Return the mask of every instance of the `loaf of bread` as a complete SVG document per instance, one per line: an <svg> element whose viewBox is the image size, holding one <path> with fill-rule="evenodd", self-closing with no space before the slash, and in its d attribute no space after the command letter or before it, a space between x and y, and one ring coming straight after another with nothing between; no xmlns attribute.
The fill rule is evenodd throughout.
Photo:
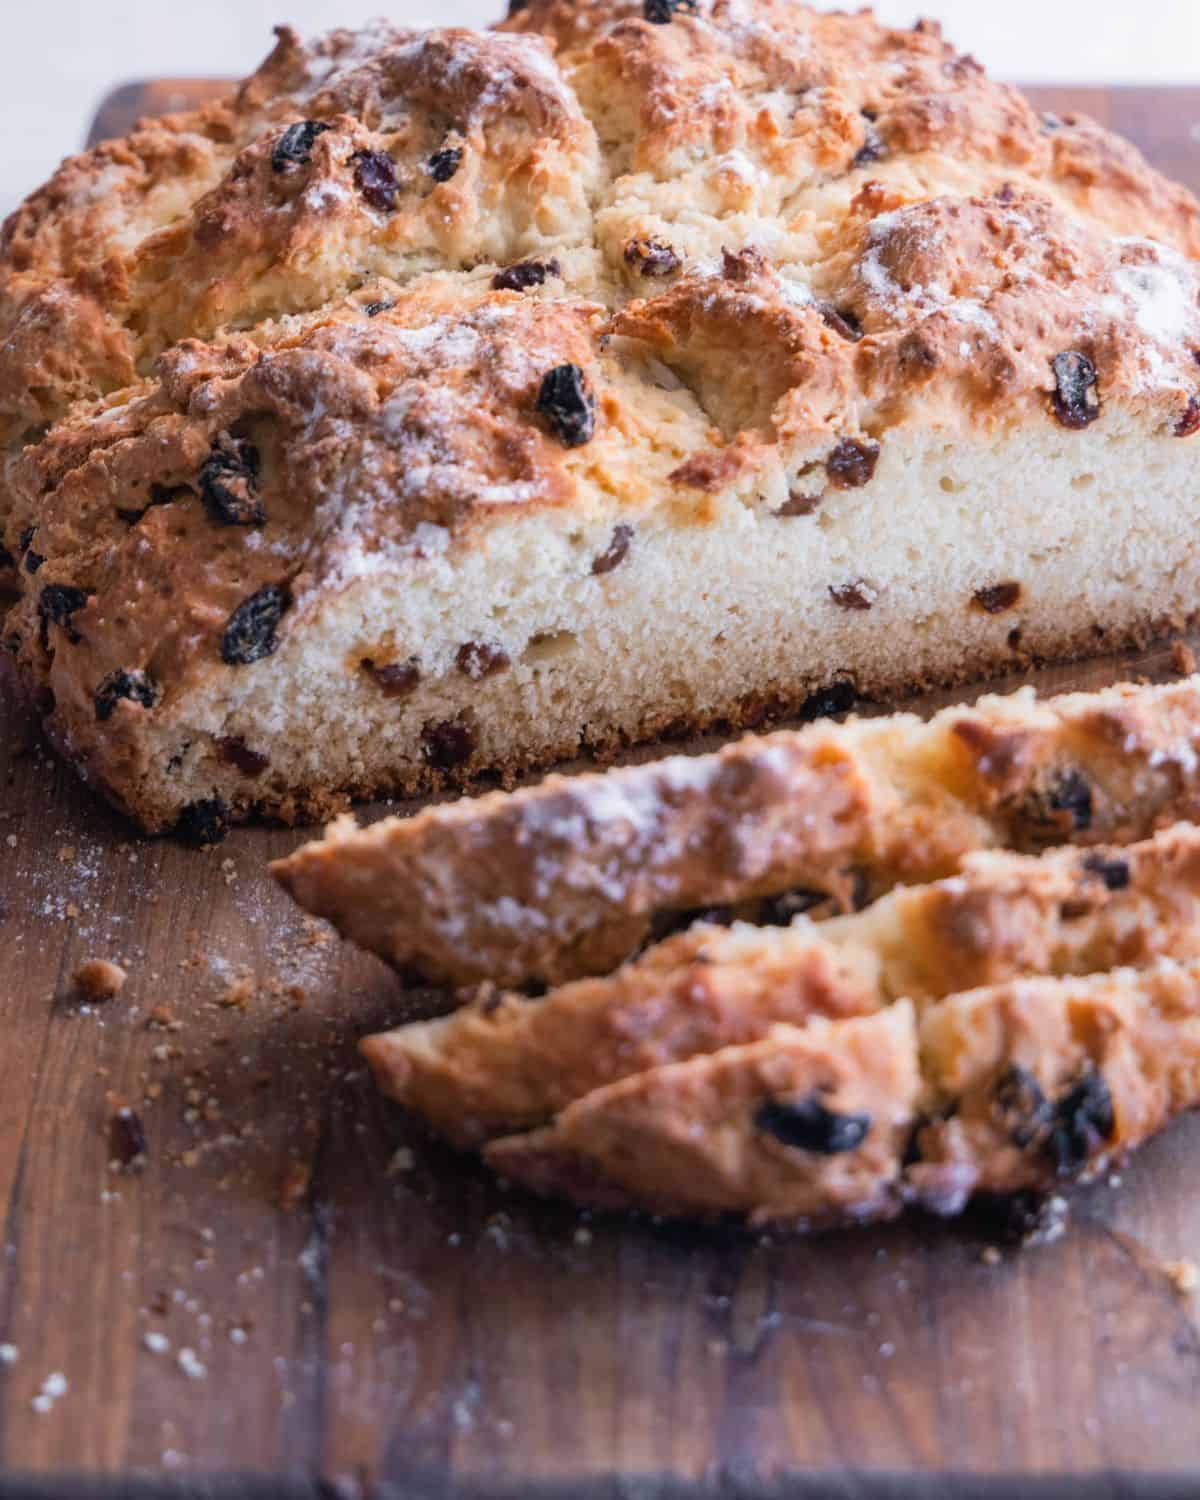
<svg viewBox="0 0 1200 1500"><path fill-rule="evenodd" d="M1082 117L1046 118L923 23L910 32L781 0L525 0L496 31L339 30L307 46L286 28L265 65L224 103L156 123L68 162L8 220L0 245L0 510L7 576L22 592L5 630L55 743L142 826L208 840L253 809L287 819L325 815L358 794L412 791L723 721L739 724L771 707L818 712L850 699L1143 640L1192 616L1200 584L1200 495L1191 438L1200 426L1200 210L1125 145Z"/></svg>
<svg viewBox="0 0 1200 1500"><path fill-rule="evenodd" d="M445 804L359 829L347 818L273 868L301 905L407 973L457 985L485 981L511 986L608 972L651 937L723 905L731 916L778 924L804 911L852 910L892 887L950 876L974 850L1032 851L1056 844L1122 844L1145 838L1168 823L1200 816L1200 677L1161 686L1126 686L1038 701L1030 690L944 710L926 723L906 713L743 738L712 755L668 758L597 774L551 778L532 788Z"/></svg>

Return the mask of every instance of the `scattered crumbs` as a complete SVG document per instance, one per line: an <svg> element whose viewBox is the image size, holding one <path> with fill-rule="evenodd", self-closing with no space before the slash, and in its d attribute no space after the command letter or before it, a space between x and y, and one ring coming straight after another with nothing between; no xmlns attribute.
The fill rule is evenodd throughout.
<svg viewBox="0 0 1200 1500"><path fill-rule="evenodd" d="M68 1383L65 1376L60 1372L53 1372L47 1376L43 1382L39 1394L31 1401L32 1409L39 1414L45 1414L52 1409L56 1401L68 1391Z"/></svg>
<svg viewBox="0 0 1200 1500"><path fill-rule="evenodd" d="M896 1354L896 1347L894 1343L887 1341L879 1345L879 1353L882 1358L886 1359L890 1359Z"/></svg>
<svg viewBox="0 0 1200 1500"><path fill-rule="evenodd" d="M406 1146L400 1146L393 1153L388 1163L386 1171L388 1176L400 1173L406 1173L413 1170L415 1163L415 1155L412 1149Z"/></svg>
<svg viewBox="0 0 1200 1500"><path fill-rule="evenodd" d="M58 858L61 863L69 863L75 860L78 851L74 845L61 845L58 851Z"/></svg>
<svg viewBox="0 0 1200 1500"><path fill-rule="evenodd" d="M255 988L253 980L248 976L241 976L230 983L217 1002L224 1008L244 1008L254 994Z"/></svg>
<svg viewBox="0 0 1200 1500"><path fill-rule="evenodd" d="M248 1339L248 1334L246 1329L240 1326L234 1326L230 1331L229 1335L230 1341L236 1345L243 1345L247 1343Z"/></svg>
<svg viewBox="0 0 1200 1500"><path fill-rule="evenodd" d="M573 1242L578 1246L587 1246L591 1244L593 1239L592 1232L586 1227L580 1227L575 1230L573 1237Z"/></svg>
<svg viewBox="0 0 1200 1500"><path fill-rule="evenodd" d="M984 1247L980 1254L980 1259L982 1263L988 1266L995 1266L1001 1263L1002 1259L1002 1255L1000 1250L997 1246L989 1245Z"/></svg>
<svg viewBox="0 0 1200 1500"><path fill-rule="evenodd" d="M150 1352L156 1355L161 1355L167 1353L170 1346L168 1338L160 1332L154 1331L148 1331L143 1336L144 1347Z"/></svg>
<svg viewBox="0 0 1200 1500"><path fill-rule="evenodd" d="M19 1351L17 1346L11 1343L0 1344L0 1365L9 1366L15 1363L19 1355Z"/></svg>
<svg viewBox="0 0 1200 1500"><path fill-rule="evenodd" d="M125 969L116 963L100 958L93 958L83 963L74 974L74 987L89 1000L95 1002L104 1001L114 998L123 989L128 977Z"/></svg>
<svg viewBox="0 0 1200 1500"><path fill-rule="evenodd" d="M7 847L15 849L17 846L18 840L16 835L11 833L6 836Z"/></svg>
<svg viewBox="0 0 1200 1500"><path fill-rule="evenodd" d="M1177 639L1172 643L1171 652L1171 660L1174 670L1181 675L1188 676L1196 672L1197 662L1195 654L1191 647L1182 639Z"/></svg>
<svg viewBox="0 0 1200 1500"><path fill-rule="evenodd" d="M1200 1285L1200 1269L1195 1262L1187 1259L1163 1263L1163 1271L1176 1293L1182 1297L1189 1297Z"/></svg>
<svg viewBox="0 0 1200 1500"><path fill-rule="evenodd" d="M190 1347L185 1347L179 1350L177 1358L177 1364L182 1373L190 1379L199 1380L206 1378L207 1368Z"/></svg>

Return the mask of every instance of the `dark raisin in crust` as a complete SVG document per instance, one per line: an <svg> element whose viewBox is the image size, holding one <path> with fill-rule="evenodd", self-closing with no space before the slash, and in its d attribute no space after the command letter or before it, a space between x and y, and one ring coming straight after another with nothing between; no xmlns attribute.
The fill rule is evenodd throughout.
<svg viewBox="0 0 1200 1500"><path fill-rule="evenodd" d="M857 696L855 685L847 680L840 680L809 696L800 707L797 717L803 724L820 718L834 716L848 712L854 706Z"/></svg>
<svg viewBox="0 0 1200 1500"><path fill-rule="evenodd" d="M1055 356L1052 362L1055 384L1051 403L1054 414L1061 424L1072 429L1083 429L1098 417L1101 410L1095 366L1087 356L1077 351L1068 351Z"/></svg>
<svg viewBox="0 0 1200 1500"><path fill-rule="evenodd" d="M552 258L546 261L532 260L522 261L502 269L493 276L491 285L494 290L523 291L543 284L548 277L560 275L561 268L557 259Z"/></svg>
<svg viewBox="0 0 1200 1500"><path fill-rule="evenodd" d="M431 722L425 726L422 733L422 751L427 764L433 768L447 770L459 767L469 760L475 749L475 735L470 725L461 719Z"/></svg>
<svg viewBox="0 0 1200 1500"><path fill-rule="evenodd" d="M1082 773L1072 768L1059 773L1051 785L1048 796L1049 804L1054 812L1067 815L1075 831L1085 831L1091 826L1093 815L1093 797L1090 783Z"/></svg>
<svg viewBox="0 0 1200 1500"><path fill-rule="evenodd" d="M1122 859L1110 859L1098 854L1085 856L1083 866L1087 872L1100 878L1109 891L1118 891L1128 888L1131 882L1131 873L1129 863Z"/></svg>
<svg viewBox="0 0 1200 1500"><path fill-rule="evenodd" d="M261 775L268 767L270 763L268 757L253 750L239 737L227 737L219 741L217 747L218 755L223 764L230 765L248 777L254 778Z"/></svg>
<svg viewBox="0 0 1200 1500"><path fill-rule="evenodd" d="M863 109L861 113L866 123L863 143L855 154L852 165L857 168L884 160L888 153L886 144L876 125L877 113L871 109Z"/></svg>
<svg viewBox="0 0 1200 1500"><path fill-rule="evenodd" d="M796 1101L768 1100L759 1107L754 1118L755 1127L787 1146L822 1155L834 1155L856 1150L862 1143L870 1130L871 1118L867 1113L839 1114L828 1109L817 1094Z"/></svg>
<svg viewBox="0 0 1200 1500"><path fill-rule="evenodd" d="M794 489L790 491L787 500L774 512L775 516L783 518L789 517L806 516L814 513L820 506L824 496L820 494L808 495Z"/></svg>
<svg viewBox="0 0 1200 1500"><path fill-rule="evenodd" d="M592 439L595 428L595 401L587 386L584 373L577 364L565 363L548 370L541 383L536 404L538 412L543 415L555 436L567 447L581 446Z"/></svg>
<svg viewBox="0 0 1200 1500"><path fill-rule="evenodd" d="M862 326L857 316L851 309L839 308L828 302L818 302L815 308L828 328L849 342L858 342L863 336Z"/></svg>
<svg viewBox="0 0 1200 1500"><path fill-rule="evenodd" d="M623 562L628 555L634 534L634 527L626 523L620 523L615 526L607 547L592 560L591 569L593 575L600 576L611 572Z"/></svg>
<svg viewBox="0 0 1200 1500"><path fill-rule="evenodd" d="M362 667L388 698L404 698L410 696L420 683L421 677L418 659L414 657L404 661L377 664L368 658L362 662Z"/></svg>
<svg viewBox="0 0 1200 1500"><path fill-rule="evenodd" d="M318 136L330 130L332 126L320 121L307 120L293 124L287 128L277 143L272 154L271 165L276 173L284 172L293 166L310 163L312 146Z"/></svg>
<svg viewBox="0 0 1200 1500"><path fill-rule="evenodd" d="M686 10L693 13L697 10L697 0L643 0L643 15L645 20L653 24L660 25L669 24L680 10Z"/></svg>
<svg viewBox="0 0 1200 1500"><path fill-rule="evenodd" d="M361 150L352 157L355 168L355 184L365 201L372 207L382 212L390 212L395 209L401 189L393 158L384 151Z"/></svg>
<svg viewBox="0 0 1200 1500"><path fill-rule="evenodd" d="M476 682L505 670L510 666L510 658L502 648L491 643L470 641L463 644L457 652L456 663L458 670Z"/></svg>
<svg viewBox="0 0 1200 1500"><path fill-rule="evenodd" d="M248 665L273 654L278 645L277 628L291 601L287 588L269 584L244 600L231 615L223 633L221 645L221 660L230 665Z"/></svg>
<svg viewBox="0 0 1200 1500"><path fill-rule="evenodd" d="M986 613L993 614L1002 613L1015 606L1021 596L1021 585L1014 580L978 589L973 596L973 602Z"/></svg>
<svg viewBox="0 0 1200 1500"><path fill-rule="evenodd" d="M869 440L844 439L834 448L826 460L826 470L830 483L839 489L857 488L866 485L874 475L880 453L879 444Z"/></svg>
<svg viewBox="0 0 1200 1500"><path fill-rule="evenodd" d="M161 700L162 688L151 675L140 669L118 669L104 679L96 691L94 699L96 720L103 722L110 718L119 702L128 701L147 709L152 708Z"/></svg>
<svg viewBox="0 0 1200 1500"><path fill-rule="evenodd" d="M678 255L670 245L658 238L634 238L627 242L624 248L625 263L638 271L640 275L649 278L665 277L678 270L681 263Z"/></svg>
<svg viewBox="0 0 1200 1500"><path fill-rule="evenodd" d="M208 516L217 525L253 526L262 524L267 516L256 491L261 458L257 449L251 442L227 438L220 440L201 469L199 477L200 494Z"/></svg>
<svg viewBox="0 0 1200 1500"><path fill-rule="evenodd" d="M1064 1178L1075 1176L1112 1136L1115 1128L1115 1119L1111 1094L1107 1084L1100 1072L1088 1071L1057 1101L1047 1145L1058 1176Z"/></svg>
<svg viewBox="0 0 1200 1500"><path fill-rule="evenodd" d="M855 611L866 611L872 609L873 601L869 587L864 580L859 579L842 585L830 585L828 591L834 603L843 609Z"/></svg>
<svg viewBox="0 0 1200 1500"><path fill-rule="evenodd" d="M175 835L180 842L195 847L216 844L222 841L228 830L228 811L219 799L212 798L194 802L185 807L175 827Z"/></svg>
<svg viewBox="0 0 1200 1500"><path fill-rule="evenodd" d="M40 638L43 646L48 645L48 628L50 624L57 624L63 629L69 642L76 644L81 639L72 622L72 615L86 606L89 597L86 591L80 588L68 585L51 584L42 589L39 599Z"/></svg>
<svg viewBox="0 0 1200 1500"><path fill-rule="evenodd" d="M463 157L463 148L459 146L442 148L433 154L426 163L426 169L430 177L437 183L443 183L453 178L460 167Z"/></svg>
<svg viewBox="0 0 1200 1500"><path fill-rule="evenodd" d="M1200 400L1194 395L1190 395L1188 399L1184 410L1173 428L1174 435L1181 438L1188 437L1200 430Z"/></svg>
<svg viewBox="0 0 1200 1500"><path fill-rule="evenodd" d="M1014 1063L1007 1068L997 1081L992 1095L992 1107L997 1121L1018 1148L1024 1150L1043 1139L1052 1122L1053 1110L1037 1079L1026 1068Z"/></svg>

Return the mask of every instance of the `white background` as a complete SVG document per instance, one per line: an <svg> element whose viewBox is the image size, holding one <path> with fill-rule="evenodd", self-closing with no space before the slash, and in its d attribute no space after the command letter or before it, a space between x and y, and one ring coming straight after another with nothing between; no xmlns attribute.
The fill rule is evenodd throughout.
<svg viewBox="0 0 1200 1500"><path fill-rule="evenodd" d="M0 214L45 177L63 155L77 148L96 103L109 86L126 79L160 75L236 75L249 71L269 48L271 26L286 19L307 33L335 24L352 24L381 13L410 24L483 24L497 15L501 0L265 0L0 0ZM995 75L1015 80L1080 81L1200 81L1200 0L879 0L875 8L883 20L906 25L922 12L938 15L957 45L976 54Z"/></svg>

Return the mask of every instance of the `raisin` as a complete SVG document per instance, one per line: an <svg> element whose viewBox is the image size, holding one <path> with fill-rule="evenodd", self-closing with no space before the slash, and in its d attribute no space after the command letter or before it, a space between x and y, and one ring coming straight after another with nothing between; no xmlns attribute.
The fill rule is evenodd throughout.
<svg viewBox="0 0 1200 1500"><path fill-rule="evenodd" d="M1086 1073L1056 1102L1053 1122L1047 1144L1059 1178L1077 1175L1097 1149L1110 1140L1115 1128L1115 1117L1110 1090L1102 1075L1094 1070Z"/></svg>
<svg viewBox="0 0 1200 1500"><path fill-rule="evenodd" d="M824 496L820 494L812 495L802 493L798 490L794 489L789 491L788 498L773 514L778 517L789 517L806 516L815 512L821 504Z"/></svg>
<svg viewBox="0 0 1200 1500"><path fill-rule="evenodd" d="M394 301L383 300L371 302L365 305L364 309L365 315L369 318L373 318L387 311L390 311L395 305Z"/></svg>
<svg viewBox="0 0 1200 1500"><path fill-rule="evenodd" d="M207 513L214 524L226 526L250 526L262 524L266 520L265 512L257 494L257 487L260 459L257 448L251 442L224 437L219 440L200 471L199 482L200 495Z"/></svg>
<svg viewBox="0 0 1200 1500"><path fill-rule="evenodd" d="M1098 854L1090 854L1083 859L1083 867L1089 873L1097 876L1102 880L1107 890L1114 892L1128 888L1131 882L1131 871L1128 862L1122 859L1110 859Z"/></svg>
<svg viewBox="0 0 1200 1500"><path fill-rule="evenodd" d="M849 342L858 342L864 335L859 319L852 310L844 308L839 309L831 303L822 301L816 304L816 310L828 328Z"/></svg>
<svg viewBox="0 0 1200 1500"><path fill-rule="evenodd" d="M442 147L430 157L426 163L426 171L436 183L443 183L453 178L460 167L464 153L462 146Z"/></svg>
<svg viewBox="0 0 1200 1500"><path fill-rule="evenodd" d="M850 489L865 486L874 475L880 452L879 444L874 442L845 439L834 448L826 460L826 470L830 481L837 489Z"/></svg>
<svg viewBox="0 0 1200 1500"><path fill-rule="evenodd" d="M843 609L857 611L866 611L872 608L874 600L874 592L864 580L860 579L841 585L830 585L828 591L833 602Z"/></svg>
<svg viewBox="0 0 1200 1500"><path fill-rule="evenodd" d="M193 802L184 808L175 826L175 835L182 843L194 847L217 844L223 840L228 830L228 811L220 799L210 798Z"/></svg>
<svg viewBox="0 0 1200 1500"><path fill-rule="evenodd" d="M120 701L129 701L147 709L153 708L161 699L162 689L154 678L141 669L118 669L105 678L96 691L94 699L96 720L103 722L109 719Z"/></svg>
<svg viewBox="0 0 1200 1500"><path fill-rule="evenodd" d="M492 277L491 287L496 290L523 291L543 284L548 277L560 275L561 268L559 262L553 258L546 261L528 260L516 263L500 270Z"/></svg>
<svg viewBox="0 0 1200 1500"><path fill-rule="evenodd" d="M556 437L567 447L581 446L592 439L595 428L595 401L588 389L582 369L574 363L564 363L549 370L542 379L536 403L537 410L544 416Z"/></svg>
<svg viewBox="0 0 1200 1500"><path fill-rule="evenodd" d="M1015 1062L1000 1076L993 1090L993 1112L997 1122L1019 1149L1026 1150L1036 1142L1043 1141L1052 1121L1052 1108L1035 1076Z"/></svg>
<svg viewBox="0 0 1200 1500"><path fill-rule="evenodd" d="M475 735L470 725L460 719L430 722L422 730L422 753L427 764L436 769L447 770L461 766L470 759L475 747Z"/></svg>
<svg viewBox="0 0 1200 1500"><path fill-rule="evenodd" d="M853 158L852 165L856 168L882 161L887 155L887 148L882 136L876 126L877 112L871 109L863 109L861 113L866 123L863 142Z"/></svg>
<svg viewBox="0 0 1200 1500"><path fill-rule="evenodd" d="M18 540L19 551L23 556L24 569L31 575L36 574L44 563L46 557L32 549L31 543L35 534L35 529L32 525L21 530Z"/></svg>
<svg viewBox="0 0 1200 1500"><path fill-rule="evenodd" d="M381 689L387 698L406 698L417 688L421 677L418 658L414 657L407 660L380 664L368 659L362 661L362 667Z"/></svg>
<svg viewBox="0 0 1200 1500"><path fill-rule="evenodd" d="M81 638L72 623L72 615L86 606L89 597L86 591L80 588L68 585L50 584L43 589L39 598L38 609L40 624L40 636L43 646L48 645L48 628L50 624L61 625L69 642L77 644Z"/></svg>
<svg viewBox="0 0 1200 1500"><path fill-rule="evenodd" d="M268 585L244 600L231 615L224 630L221 643L221 660L230 665L248 665L273 654L278 644L276 630L291 601L287 589L278 585Z"/></svg>
<svg viewBox="0 0 1200 1500"><path fill-rule="evenodd" d="M1100 404L1095 366L1087 356L1075 350L1056 355L1051 364L1056 382L1051 404L1054 414L1062 425L1072 429L1083 429L1100 415Z"/></svg>
<svg viewBox="0 0 1200 1500"><path fill-rule="evenodd" d="M871 1116L867 1113L841 1114L828 1110L817 1094L796 1101L768 1100L759 1107L754 1118L755 1128L779 1140L784 1145L823 1155L834 1155L856 1150L862 1143L870 1130Z"/></svg>
<svg viewBox="0 0 1200 1500"><path fill-rule="evenodd" d="M620 523L615 526L607 547L593 559L591 566L591 574L598 576L609 573L619 566L627 557L634 534L634 527L626 523Z"/></svg>
<svg viewBox="0 0 1200 1500"><path fill-rule="evenodd" d="M765 899L761 904L756 915L756 922L766 926L788 926L796 916L803 914L831 899L827 892L805 888L796 888Z"/></svg>
<svg viewBox="0 0 1200 1500"><path fill-rule="evenodd" d="M646 21L656 25L669 24L680 10L686 10L694 14L697 9L697 0L643 0L643 14Z"/></svg>
<svg viewBox="0 0 1200 1500"><path fill-rule="evenodd" d="M679 257L670 245L658 238L634 238L627 242L624 248L624 257L626 264L648 278L666 277L677 270L681 263Z"/></svg>
<svg viewBox="0 0 1200 1500"><path fill-rule="evenodd" d="M811 722L820 718L834 716L848 712L854 705L857 695L854 684L845 680L840 680L809 696L800 707L797 716L801 722Z"/></svg>
<svg viewBox="0 0 1200 1500"><path fill-rule="evenodd" d="M973 601L980 609L989 614L996 614L1004 612L1013 607L1021 598L1021 584L1010 581L978 589L974 594Z"/></svg>
<svg viewBox="0 0 1200 1500"><path fill-rule="evenodd" d="M355 167L355 184L362 196L370 206L382 212L389 212L395 209L399 197L400 185L393 158L384 151L359 150L351 159Z"/></svg>
<svg viewBox="0 0 1200 1500"><path fill-rule="evenodd" d="M286 129L273 150L271 161L273 170L279 174L293 166L311 163L311 149L317 137L331 129L327 123L311 120L306 120L294 124Z"/></svg>
<svg viewBox="0 0 1200 1500"><path fill-rule="evenodd" d="M141 1119L130 1107L122 1106L115 1111L110 1120L109 1145L111 1159L127 1170L143 1163L147 1152L147 1140Z"/></svg>
<svg viewBox="0 0 1200 1500"><path fill-rule="evenodd" d="M225 764L232 766L246 776L253 778L262 774L269 767L269 758L251 749L241 737L226 737L219 741L217 747L219 759Z"/></svg>
<svg viewBox="0 0 1200 1500"><path fill-rule="evenodd" d="M1060 773L1052 783L1048 795L1049 805L1054 812L1068 815L1075 831L1085 831L1091 826L1093 815L1093 798L1090 784L1082 773L1072 768Z"/></svg>
<svg viewBox="0 0 1200 1500"><path fill-rule="evenodd" d="M478 681L507 669L511 663L508 655L501 647L485 642L469 641L459 648L456 657L457 669L474 681Z"/></svg>
<svg viewBox="0 0 1200 1500"><path fill-rule="evenodd" d="M0 542L0 567L6 567L10 568L15 567L16 561L11 552Z"/></svg>
<svg viewBox="0 0 1200 1500"><path fill-rule="evenodd" d="M1181 438L1188 437L1200 430L1200 401L1194 394L1188 397L1184 411L1176 422L1173 431L1174 435Z"/></svg>

